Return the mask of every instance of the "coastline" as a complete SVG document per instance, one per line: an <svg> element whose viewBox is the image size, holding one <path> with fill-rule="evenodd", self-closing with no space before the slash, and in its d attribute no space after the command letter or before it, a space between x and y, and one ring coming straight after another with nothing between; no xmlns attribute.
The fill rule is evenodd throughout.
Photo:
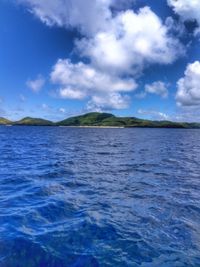
<svg viewBox="0 0 200 267"><path fill-rule="evenodd" d="M51 121L46 119L38 118L26 117L20 120L16 121L12 121L5 118L0 118L0 125L8 126L49 126L77 128L102 128L107 129L111 128L115 129L124 128L170 128L193 129L200 129L200 123L196 122L176 122L164 120L159 121L153 120L144 119L133 117L118 117L112 114L106 113L91 112L86 114L68 118L64 120L60 121Z"/></svg>
<svg viewBox="0 0 200 267"><path fill-rule="evenodd" d="M170 126L142 126L138 125L134 126L92 126L88 125L84 126L76 126L70 125L72 126L56 125L57 124L51 125L45 125L27 124L14 124L12 125L0 124L0 127L50 127L69 128L81 128L90 129L88 128L95 129L137 129L135 128L142 129L170 129L195 130L193 129L199 130L200 128L198 127L188 127L174 126L168 127Z"/></svg>
<svg viewBox="0 0 200 267"><path fill-rule="evenodd" d="M66 128L105 128L105 129L109 128L107 129L112 128L110 129L118 128L122 128L122 129L127 127L119 126L91 126L87 125L89 126L59 126L57 127Z"/></svg>

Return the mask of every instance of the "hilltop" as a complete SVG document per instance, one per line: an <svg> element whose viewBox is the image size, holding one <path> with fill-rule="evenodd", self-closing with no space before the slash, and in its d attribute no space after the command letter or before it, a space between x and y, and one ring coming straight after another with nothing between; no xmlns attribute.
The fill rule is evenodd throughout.
<svg viewBox="0 0 200 267"><path fill-rule="evenodd" d="M108 113L91 112L83 115L71 117L61 121L55 123L51 121L39 118L26 117L18 121L12 122L4 118L0 118L0 125L7 125L9 124L23 126L60 126L83 127L119 127L130 128L132 127L151 128L200 128L200 123L183 123L168 121L157 121L141 119L134 117L118 117L112 114Z"/></svg>
<svg viewBox="0 0 200 267"><path fill-rule="evenodd" d="M0 125L7 125L13 123L11 121L5 118L1 117L0 118Z"/></svg>
<svg viewBox="0 0 200 267"><path fill-rule="evenodd" d="M196 123L182 123L167 121L157 121L145 120L133 117L117 117L112 114L108 113L104 113L92 112L93 113L89 113L79 116L72 117L62 121L58 122L57 125L64 126L99 126L126 127L131 127L162 128L200 128L200 124Z"/></svg>
<svg viewBox="0 0 200 267"><path fill-rule="evenodd" d="M115 117L114 115L108 113L104 113L92 112L93 113L88 113L83 115L72 117L69 118L59 122L56 124L63 126L105 126L105 122L108 118L109 119L112 121ZM108 125L111 126L113 125Z"/></svg>
<svg viewBox="0 0 200 267"><path fill-rule="evenodd" d="M14 125L19 125L24 126L22 125L38 126L49 126L53 125L53 121L52 123L51 121L39 118L36 118L26 117L18 121L11 123Z"/></svg>

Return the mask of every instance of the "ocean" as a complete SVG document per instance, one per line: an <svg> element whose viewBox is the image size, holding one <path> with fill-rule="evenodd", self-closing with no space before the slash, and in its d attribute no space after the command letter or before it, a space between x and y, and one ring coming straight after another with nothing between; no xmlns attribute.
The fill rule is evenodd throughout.
<svg viewBox="0 0 200 267"><path fill-rule="evenodd" d="M200 267L200 130L168 129L107 129L16 126L10 127L1 127L0 128L0 267L139 267Z"/></svg>

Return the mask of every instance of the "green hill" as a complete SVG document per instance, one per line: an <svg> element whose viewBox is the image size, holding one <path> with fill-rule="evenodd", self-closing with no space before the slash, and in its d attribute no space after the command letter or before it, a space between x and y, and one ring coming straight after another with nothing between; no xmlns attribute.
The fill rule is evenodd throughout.
<svg viewBox="0 0 200 267"><path fill-rule="evenodd" d="M158 121L146 120L133 117L119 117L112 115L114 114L106 113L91 112L83 115L68 118L62 121L55 123L45 119L37 118L26 117L16 122L12 122L4 118L0 118L0 125L4 125L9 124L23 126L82 126L111 127L120 127L131 128L133 127L152 128L196 128L196 129L200 128L200 123L181 123L169 121Z"/></svg>
<svg viewBox="0 0 200 267"><path fill-rule="evenodd" d="M105 120L111 118L115 118L115 116L111 114L107 113L103 113L93 112L92 113L88 113L80 116L72 117L62 121L58 122L57 125L66 126L101 126L99 125L103 126L102 123Z"/></svg>
<svg viewBox="0 0 200 267"><path fill-rule="evenodd" d="M11 121L5 118L1 117L0 118L0 125L7 125L13 123Z"/></svg>
<svg viewBox="0 0 200 267"><path fill-rule="evenodd" d="M72 117L62 121L58 122L57 125L64 126L101 126L124 127L128 127L159 128L200 128L200 124L198 123L182 123L167 121L155 121L139 119L134 117L117 117L113 115L108 113L104 113L92 112L93 113L88 113L80 116Z"/></svg>
<svg viewBox="0 0 200 267"><path fill-rule="evenodd" d="M22 125L37 126L51 126L53 125L53 121L52 123L51 121L39 118L36 118L26 117L18 121L14 122L13 121L13 125L19 125L24 126Z"/></svg>

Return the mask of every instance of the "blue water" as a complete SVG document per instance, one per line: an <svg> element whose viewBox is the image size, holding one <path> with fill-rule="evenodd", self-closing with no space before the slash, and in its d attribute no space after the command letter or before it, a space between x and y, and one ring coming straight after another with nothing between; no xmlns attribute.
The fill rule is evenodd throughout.
<svg viewBox="0 0 200 267"><path fill-rule="evenodd" d="M45 127L0 127L0 267L105 267L109 266L118 267L128 266L133 267L165 267L200 266L200 130L162 129L89 129Z"/></svg>

